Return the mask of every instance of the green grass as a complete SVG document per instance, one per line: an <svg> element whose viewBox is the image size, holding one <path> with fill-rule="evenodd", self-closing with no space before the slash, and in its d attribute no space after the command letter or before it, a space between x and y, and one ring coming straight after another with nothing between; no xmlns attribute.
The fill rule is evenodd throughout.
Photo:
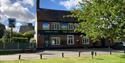
<svg viewBox="0 0 125 63"><path fill-rule="evenodd" d="M112 55L102 55L94 57L94 59L91 58L91 56L87 56L77 57L73 57L59 58L48 59L36 60L23 60L17 61L19 60L13 61L0 61L0 63L125 63L125 55L121 54L114 54Z"/></svg>

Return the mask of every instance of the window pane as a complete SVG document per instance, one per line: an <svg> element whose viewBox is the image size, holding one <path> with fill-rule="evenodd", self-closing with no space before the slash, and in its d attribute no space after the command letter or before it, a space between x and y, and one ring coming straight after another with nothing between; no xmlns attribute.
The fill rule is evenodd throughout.
<svg viewBox="0 0 125 63"><path fill-rule="evenodd" d="M83 44L89 44L89 38L87 37L83 37Z"/></svg>
<svg viewBox="0 0 125 63"><path fill-rule="evenodd" d="M60 23L53 22L51 26L52 28L52 30L59 30L60 28Z"/></svg>
<svg viewBox="0 0 125 63"><path fill-rule="evenodd" d="M61 25L61 29L66 30L67 30L67 23L62 23Z"/></svg>
<svg viewBox="0 0 125 63"><path fill-rule="evenodd" d="M73 23L69 23L68 26L69 31L70 30L74 30L74 26L75 27Z"/></svg>
<svg viewBox="0 0 125 63"><path fill-rule="evenodd" d="M51 38L52 44L53 45L60 45L60 37L53 37Z"/></svg>
<svg viewBox="0 0 125 63"><path fill-rule="evenodd" d="M43 30L49 30L49 23L48 22L44 22L42 26Z"/></svg>
<svg viewBox="0 0 125 63"><path fill-rule="evenodd" d="M67 38L67 44L70 45L74 45L74 36L72 35L68 35Z"/></svg>

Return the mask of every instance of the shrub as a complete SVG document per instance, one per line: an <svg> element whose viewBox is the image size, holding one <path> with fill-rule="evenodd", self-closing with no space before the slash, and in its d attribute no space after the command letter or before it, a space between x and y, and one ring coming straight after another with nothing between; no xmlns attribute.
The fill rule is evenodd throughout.
<svg viewBox="0 0 125 63"><path fill-rule="evenodd" d="M30 39L34 37L34 33L31 31L27 31L29 32L26 32L22 35L27 38L28 38L28 41L30 41Z"/></svg>
<svg viewBox="0 0 125 63"><path fill-rule="evenodd" d="M36 43L36 40L33 38L31 38L30 41L30 43Z"/></svg>
<svg viewBox="0 0 125 63"><path fill-rule="evenodd" d="M12 42L16 42L23 43L28 43L28 39L27 38L19 37L13 37L12 40Z"/></svg>
<svg viewBox="0 0 125 63"><path fill-rule="evenodd" d="M4 40L0 39L0 43L4 42L2 41Z"/></svg>

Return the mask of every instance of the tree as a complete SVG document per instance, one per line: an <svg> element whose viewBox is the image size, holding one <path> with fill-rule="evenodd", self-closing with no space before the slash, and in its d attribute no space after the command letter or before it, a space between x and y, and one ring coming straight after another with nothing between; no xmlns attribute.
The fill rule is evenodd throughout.
<svg viewBox="0 0 125 63"><path fill-rule="evenodd" d="M5 26L4 25L0 23L0 37L1 39L4 34L5 28Z"/></svg>
<svg viewBox="0 0 125 63"><path fill-rule="evenodd" d="M30 39L34 37L34 33L31 31L27 31L29 32L25 32L23 35L23 36L28 38L28 41L30 41Z"/></svg>
<svg viewBox="0 0 125 63"><path fill-rule="evenodd" d="M113 39L117 39L123 37L124 37L125 29L125 0L82 0L82 2L80 2L79 8L73 10L72 12L74 17L77 18L79 19L77 20L81 23L80 24L76 31L79 31L86 34L88 36L92 38L93 41L94 39L94 42L97 38L101 37L99 38L110 38L110 41L113 41Z"/></svg>

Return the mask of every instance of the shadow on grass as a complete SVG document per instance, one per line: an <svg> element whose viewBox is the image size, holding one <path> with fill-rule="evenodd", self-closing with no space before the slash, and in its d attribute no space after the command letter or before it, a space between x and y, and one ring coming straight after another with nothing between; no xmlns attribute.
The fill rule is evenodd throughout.
<svg viewBox="0 0 125 63"><path fill-rule="evenodd" d="M124 58L125 60L125 55L121 55L120 58Z"/></svg>
<svg viewBox="0 0 125 63"><path fill-rule="evenodd" d="M99 60L103 60L105 59L99 58L95 58L94 59Z"/></svg>

